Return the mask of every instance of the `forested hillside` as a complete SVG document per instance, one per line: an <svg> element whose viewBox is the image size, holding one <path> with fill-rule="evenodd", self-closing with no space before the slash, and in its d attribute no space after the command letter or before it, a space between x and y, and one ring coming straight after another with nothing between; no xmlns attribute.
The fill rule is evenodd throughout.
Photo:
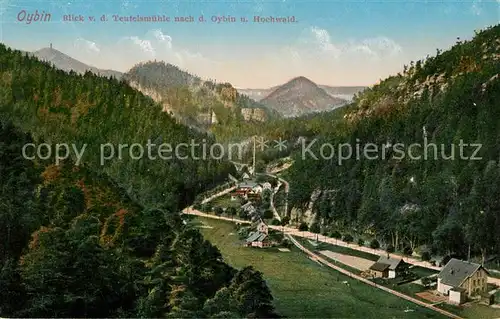
<svg viewBox="0 0 500 319"><path fill-rule="evenodd" d="M272 297L260 273L248 268L236 271L224 263L218 249L205 240L199 232L183 222L179 215L162 209L144 207L134 202L123 189L103 174L95 173L68 160L57 166L49 162L27 160L22 155L22 146L33 141L30 135L20 132L10 124L0 124L0 224L2 231L0 235L0 315L4 317L115 317L220 318L273 317Z"/></svg>
<svg viewBox="0 0 500 319"><path fill-rule="evenodd" d="M174 210L181 207L193 199L194 195L219 183L227 177L227 173L233 170L232 166L215 160L205 160L193 159L191 155L184 158L161 159L158 155L158 144L167 143L174 148L181 143L190 144L193 139L199 142L206 138L207 150L213 141L210 137L193 131L182 125L162 110L160 105L123 82L98 76L88 72L84 76L58 70L47 64L0 45L0 60L2 67L0 71L0 114L5 120L9 119L24 130L32 133L36 139L42 139L50 144L60 143L75 144L79 150L87 143L83 163L91 166L97 171L105 172L142 204L159 206ZM111 158L100 165L101 146L109 143L114 146L103 148L105 155ZM130 144L139 143L145 151L142 157L136 147L130 157ZM146 146L149 140L157 146L152 151L153 156L149 159ZM121 158L118 150L120 144L128 144L122 150Z"/></svg>
<svg viewBox="0 0 500 319"><path fill-rule="evenodd" d="M286 177L291 184L290 193L291 204L300 211L304 211L313 191L320 190L321 194L313 207L315 229L328 233L335 231L376 237L398 249L429 250L436 254L454 253L465 256L470 246L472 255L483 257L500 253L500 200L500 124L500 24L476 34L472 41L458 42L451 49L420 61L410 63L402 72L365 91L356 98L354 104L344 110L344 117L338 121L339 111L316 122L331 125L309 126L305 133L316 136L317 140L310 150L319 157L321 144L329 143L335 146L335 156L332 160L316 159L298 152L294 155L295 162ZM337 145L348 143L354 148L352 157L339 163ZM403 157L392 147L402 142L404 149L418 142L421 146L412 149L413 157ZM378 146L378 160L363 156L363 147L371 142ZM460 140L465 144L482 144L476 160L471 158L477 147L465 147L461 157ZM362 157L356 159L355 147L359 143ZM382 144L389 149L384 159L381 154ZM426 152L424 145L437 144L437 151L430 145Z"/></svg>
<svg viewBox="0 0 500 319"><path fill-rule="evenodd" d="M212 81L206 81L183 70L173 65L163 62L150 61L133 66L123 77L133 85L138 87L144 92L155 96L160 100L166 110L187 124L205 127L215 124L224 127L233 126L245 121L256 122L261 122L277 116L262 105L239 93L228 83L216 83ZM213 119L212 112L216 115Z"/></svg>

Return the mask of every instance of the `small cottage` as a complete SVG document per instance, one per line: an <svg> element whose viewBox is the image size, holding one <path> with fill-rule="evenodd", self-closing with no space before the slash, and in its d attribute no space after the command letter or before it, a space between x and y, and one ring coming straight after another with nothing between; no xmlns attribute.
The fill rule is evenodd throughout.
<svg viewBox="0 0 500 319"><path fill-rule="evenodd" d="M368 270L369 277L370 276L376 278L387 278L388 276L388 271L389 265L387 264L377 263L376 261Z"/></svg>
<svg viewBox="0 0 500 319"><path fill-rule="evenodd" d="M254 212L255 210L256 212L256 209L252 204L251 202L249 202L245 203L245 204L241 206L241 209L245 212L249 214Z"/></svg>
<svg viewBox="0 0 500 319"><path fill-rule="evenodd" d="M397 275L405 272L408 268L406 263L400 258L394 258L387 256L381 256L378 261L373 264L369 269L369 273L372 277L381 278L396 278Z"/></svg>
<svg viewBox="0 0 500 319"><path fill-rule="evenodd" d="M239 183L235 191L236 193L241 194L245 194L252 190L257 184L253 182L248 181L246 182Z"/></svg>
<svg viewBox="0 0 500 319"><path fill-rule="evenodd" d="M245 245L248 247L256 247L263 248L270 247L271 245L268 234L259 232L260 231L254 231L256 232L251 232L246 240Z"/></svg>

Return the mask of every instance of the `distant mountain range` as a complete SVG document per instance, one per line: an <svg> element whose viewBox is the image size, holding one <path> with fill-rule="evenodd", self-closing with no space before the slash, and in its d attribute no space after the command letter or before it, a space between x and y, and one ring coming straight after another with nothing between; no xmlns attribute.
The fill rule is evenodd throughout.
<svg viewBox="0 0 500 319"><path fill-rule="evenodd" d="M301 76L295 78L280 86L276 86L268 89L243 89L237 90L241 93L247 95L251 98L276 111L285 117L295 117L317 112L328 111L342 106L350 102L354 94L362 91L365 87L340 87L320 86L305 77Z"/></svg>
<svg viewBox="0 0 500 319"><path fill-rule="evenodd" d="M25 52L29 55L32 55L43 61L49 62L57 68L61 69L68 72L73 71L77 73L82 74L88 71L103 76L110 77L114 77L119 79L124 75L121 72L112 70L105 70L90 66L75 59L55 49L51 48L43 48L39 50L32 52Z"/></svg>
<svg viewBox="0 0 500 319"><path fill-rule="evenodd" d="M190 88L196 96L205 95L207 89L214 92L209 94L223 104L232 103L240 108L243 121L254 120L261 121L278 116L293 117L318 112L331 110L344 105L351 101L354 95L366 87L336 87L319 85L304 77L297 77L282 85L266 89L235 89L227 83L217 89L209 83L199 78L168 64L164 66L147 64L141 64L139 70L137 65L126 73L113 70L100 69L86 64L67 55L51 47L25 53L34 56L43 61L49 62L56 67L65 71L72 71L82 74L88 71L102 76L127 79L132 85L158 101L166 98L166 88L185 86ZM211 111L203 110L202 122L212 123L214 116L210 115ZM166 111L173 111L171 103L164 105ZM177 109L174 115L183 114L182 110ZM205 97L197 102L204 103ZM217 113L221 112L214 112L215 117L220 118ZM229 94L229 97L222 97L222 94ZM190 117L194 115L190 109ZM157 91L160 86L162 92ZM159 69L153 71L153 67ZM157 71L161 69L161 75Z"/></svg>
<svg viewBox="0 0 500 319"><path fill-rule="evenodd" d="M354 95L362 91L367 87L363 86L338 86L316 85L320 88L326 91L326 93L334 97L343 99L349 101L351 101ZM257 101L259 101L263 99L278 88L279 86L275 86L270 88L264 89L237 89L240 93L244 94Z"/></svg>

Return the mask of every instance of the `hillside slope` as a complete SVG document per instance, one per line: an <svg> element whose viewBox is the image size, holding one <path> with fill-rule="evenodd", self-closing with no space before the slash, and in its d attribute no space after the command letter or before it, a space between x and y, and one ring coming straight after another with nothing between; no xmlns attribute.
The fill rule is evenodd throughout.
<svg viewBox="0 0 500 319"><path fill-rule="evenodd" d="M159 157L159 144L169 143L173 149L179 144L206 139L207 147L215 141L203 134L193 131L182 125L166 113L152 99L133 89L125 83L97 76L91 73L83 75L69 74L31 57L27 57L2 45L0 45L0 60L3 66L0 72L0 97L3 102L0 106L0 115L33 134L36 139L42 138L50 144L60 143L73 144L80 150L87 144L82 161L87 165L94 167L96 171L107 173L129 192L139 203L176 210L184 207L196 194L217 184L226 178L228 172L232 171L231 165L210 159L202 160L191 158L177 158L173 152L168 156ZM152 145L150 156L148 153L148 140ZM139 144L134 150L129 147L135 143ZM123 144L121 154L117 153Z"/></svg>
<svg viewBox="0 0 500 319"><path fill-rule="evenodd" d="M83 74L88 71L92 72L92 73L106 77L116 77L114 78L119 79L124 75L120 72L112 70L104 70L93 67L83 63L55 49L51 48L43 48L34 52L26 53L44 61L49 62L55 66L55 67L68 72L73 71L80 74Z"/></svg>
<svg viewBox="0 0 500 319"><path fill-rule="evenodd" d="M320 112L330 110L345 104L345 100L333 97L327 93L313 82L304 77L297 77L282 85L277 88L259 102L266 105L286 117L294 117L316 112Z"/></svg>
<svg viewBox="0 0 500 319"><path fill-rule="evenodd" d="M0 123L0 199L2 206L0 221L3 231L0 235L0 314L9 317L118 317L122 318L153 317L211 317L221 312L232 317L246 317L250 314L267 317L273 316L270 293L260 274L247 267L238 272L224 263L218 249L205 240L199 232L184 223L180 216L160 209L143 207L135 202L105 174L97 174L68 160L54 166L50 161L28 160L23 155L23 145L34 142L29 135L10 125ZM256 285L259 293L268 293L256 305L241 307L235 299L256 292L246 288L242 293L241 286ZM214 296L229 292L232 297L223 303ZM214 307L204 307L205 303Z"/></svg>
<svg viewBox="0 0 500 319"><path fill-rule="evenodd" d="M231 125L246 121L262 122L276 116L262 105L245 96L238 93L229 83L217 84L211 81L206 81L185 71L181 70L176 66L162 62L151 61L136 65L127 72L124 77L129 83L162 104L164 109L185 123L192 125L208 127L212 125Z"/></svg>
<svg viewBox="0 0 500 319"><path fill-rule="evenodd" d="M341 120L325 115L322 123L332 123L314 128L316 139L309 149L319 160L314 159L308 151L295 154L295 164L289 169L287 178L291 184L290 197L293 218L303 214L313 192L319 191L320 195L314 206L312 216L301 216L312 224L323 225L323 231L327 233L338 231L366 238L376 237L381 241L398 249L427 250L439 255L455 253L465 257L470 246L472 255L480 258L500 253L500 237L494 235L500 227L500 208L498 198L500 179L500 127L498 119L500 115L500 24L477 34L472 41L459 42L450 49L425 60L410 63L401 74L391 77L364 91L347 110ZM324 142L334 146L335 153L332 159L321 158L320 149ZM342 151L337 147L344 143L350 145L352 153L345 147ZM468 145L461 152L460 143ZM372 150L364 154L365 147Z"/></svg>
<svg viewBox="0 0 500 319"><path fill-rule="evenodd" d="M256 101L260 101L263 99L278 87L278 86L273 87L264 89L237 89L239 93L246 95L250 98Z"/></svg>
<svg viewBox="0 0 500 319"><path fill-rule="evenodd" d="M366 87L360 86L337 86L317 85L327 93L333 97L343 99L349 101L353 99L354 95L359 93L363 91ZM238 89L238 93L239 92L248 96L256 101L260 101L266 97L271 93L276 90L279 86L275 86L270 88L264 89Z"/></svg>

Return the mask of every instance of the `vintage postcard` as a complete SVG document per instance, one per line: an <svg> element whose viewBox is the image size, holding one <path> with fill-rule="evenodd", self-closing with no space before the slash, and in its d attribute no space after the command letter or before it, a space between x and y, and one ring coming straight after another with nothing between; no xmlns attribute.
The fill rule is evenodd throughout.
<svg viewBox="0 0 500 319"><path fill-rule="evenodd" d="M0 318L459 318L492 319L500 317L500 0L0 0Z"/></svg>

